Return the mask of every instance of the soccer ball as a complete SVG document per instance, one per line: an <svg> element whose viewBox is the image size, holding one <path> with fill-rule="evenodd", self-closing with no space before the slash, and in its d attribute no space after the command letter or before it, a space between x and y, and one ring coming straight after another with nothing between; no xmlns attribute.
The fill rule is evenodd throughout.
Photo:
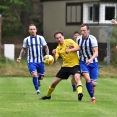
<svg viewBox="0 0 117 117"><path fill-rule="evenodd" d="M54 59L52 55L45 55L43 60L44 64L49 65L53 64L54 63Z"/></svg>

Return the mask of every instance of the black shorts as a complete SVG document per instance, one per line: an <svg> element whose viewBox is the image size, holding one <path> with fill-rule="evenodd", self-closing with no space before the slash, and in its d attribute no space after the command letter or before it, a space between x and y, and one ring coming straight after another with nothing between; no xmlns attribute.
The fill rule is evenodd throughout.
<svg viewBox="0 0 117 117"><path fill-rule="evenodd" d="M77 65L73 67L61 67L61 68L56 75L56 77L63 79L68 79L69 76L72 75L74 76L76 73L81 74L80 67L81 66Z"/></svg>

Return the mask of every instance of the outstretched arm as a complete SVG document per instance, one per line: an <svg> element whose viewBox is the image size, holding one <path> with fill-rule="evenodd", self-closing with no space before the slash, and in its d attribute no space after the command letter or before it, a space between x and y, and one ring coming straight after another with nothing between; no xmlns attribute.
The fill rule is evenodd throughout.
<svg viewBox="0 0 117 117"><path fill-rule="evenodd" d="M74 47L70 49L68 49L67 48L66 53L74 52L75 51L79 51L80 50L80 46L76 46L78 47Z"/></svg>
<svg viewBox="0 0 117 117"><path fill-rule="evenodd" d="M17 57L17 62L20 62L23 55L25 54L26 48L22 48L20 52L20 54L18 58Z"/></svg>
<svg viewBox="0 0 117 117"><path fill-rule="evenodd" d="M54 63L56 63L56 61L57 61L55 56L56 52L56 49L53 49L52 52L54 59Z"/></svg>

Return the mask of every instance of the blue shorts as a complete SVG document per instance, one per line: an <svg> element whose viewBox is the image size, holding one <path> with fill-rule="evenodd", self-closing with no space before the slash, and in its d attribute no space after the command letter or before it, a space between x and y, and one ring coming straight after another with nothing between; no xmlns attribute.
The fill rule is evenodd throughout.
<svg viewBox="0 0 117 117"><path fill-rule="evenodd" d="M30 72L31 73L36 72L41 75L44 75L45 70L44 69L44 63L43 62L39 63L35 63L31 62L32 63L28 63L28 68Z"/></svg>
<svg viewBox="0 0 117 117"><path fill-rule="evenodd" d="M98 78L98 63L97 62L95 63L90 63L88 66L84 63L86 62L81 61L80 63L81 73L83 73L85 72L89 73L91 80L96 82Z"/></svg>

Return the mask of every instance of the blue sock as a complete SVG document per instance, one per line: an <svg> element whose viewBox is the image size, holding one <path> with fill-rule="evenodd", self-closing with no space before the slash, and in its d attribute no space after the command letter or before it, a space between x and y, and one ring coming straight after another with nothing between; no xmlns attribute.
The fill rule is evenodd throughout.
<svg viewBox="0 0 117 117"><path fill-rule="evenodd" d="M89 94L91 98L94 97L93 88L92 83L90 82L86 82L86 86Z"/></svg>
<svg viewBox="0 0 117 117"><path fill-rule="evenodd" d="M76 85L74 84L72 84L73 90L74 92L76 89Z"/></svg>
<svg viewBox="0 0 117 117"><path fill-rule="evenodd" d="M36 90L38 90L38 78L37 77L33 77L33 83Z"/></svg>

